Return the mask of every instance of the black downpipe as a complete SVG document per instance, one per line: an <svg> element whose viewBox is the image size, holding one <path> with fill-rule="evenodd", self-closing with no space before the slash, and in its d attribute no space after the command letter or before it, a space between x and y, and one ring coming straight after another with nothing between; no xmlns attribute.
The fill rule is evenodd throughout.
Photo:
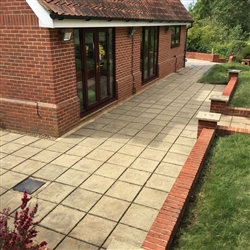
<svg viewBox="0 0 250 250"><path fill-rule="evenodd" d="M177 57L178 56L174 55L175 61L175 68L174 72L176 73L177 71Z"/></svg>
<svg viewBox="0 0 250 250"><path fill-rule="evenodd" d="M191 23L191 26L187 27L186 30L186 34L185 43L184 52L183 67L185 67L186 62L186 58L187 46L187 42L188 30L193 27L193 23Z"/></svg>

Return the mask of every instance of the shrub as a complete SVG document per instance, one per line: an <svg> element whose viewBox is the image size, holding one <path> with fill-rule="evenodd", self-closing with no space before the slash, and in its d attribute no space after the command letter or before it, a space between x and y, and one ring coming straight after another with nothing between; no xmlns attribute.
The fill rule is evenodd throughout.
<svg viewBox="0 0 250 250"><path fill-rule="evenodd" d="M230 43L216 44L214 46L214 53L216 53L220 54L220 57L223 57L228 59L231 55L239 55L242 50L247 46L246 42L242 41L234 41Z"/></svg>
<svg viewBox="0 0 250 250"><path fill-rule="evenodd" d="M229 50L230 50L230 44L215 44L214 47L214 53L216 53L220 55L220 57L226 58Z"/></svg>
<svg viewBox="0 0 250 250"><path fill-rule="evenodd" d="M243 49L241 51L236 58L236 61L241 62L243 58L244 59L250 59L250 45L248 45Z"/></svg>
<svg viewBox="0 0 250 250"><path fill-rule="evenodd" d="M8 221L10 218L10 208L4 208L2 214L0 217L0 250L23 250L30 249L34 250L46 245L48 244L44 241L42 243L34 245L31 247L26 245L32 243L32 239L37 236L37 231L35 228L38 223L33 221L33 220L38 208L38 204L35 205L33 209L29 210L31 209L27 206L29 199L26 190L23 195L21 207L21 212L16 211L14 219L14 229L10 230L8 225Z"/></svg>
<svg viewBox="0 0 250 250"><path fill-rule="evenodd" d="M248 44L244 41L236 41L232 42L229 49L227 53L227 57L234 55L238 55L247 45Z"/></svg>

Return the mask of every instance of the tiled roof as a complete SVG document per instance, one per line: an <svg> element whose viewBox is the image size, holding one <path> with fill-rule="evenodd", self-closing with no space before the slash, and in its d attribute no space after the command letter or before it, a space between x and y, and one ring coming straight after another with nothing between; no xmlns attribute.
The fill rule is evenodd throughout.
<svg viewBox="0 0 250 250"><path fill-rule="evenodd" d="M63 15L65 18L70 17L94 18L103 19L137 20L162 21L193 21L192 17L189 14L185 8L179 0L39 0L43 5L53 13L59 15Z"/></svg>

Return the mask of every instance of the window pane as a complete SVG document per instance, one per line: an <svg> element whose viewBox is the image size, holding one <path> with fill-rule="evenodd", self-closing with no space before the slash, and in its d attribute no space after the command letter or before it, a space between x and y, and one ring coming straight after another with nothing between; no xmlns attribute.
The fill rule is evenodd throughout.
<svg viewBox="0 0 250 250"><path fill-rule="evenodd" d="M107 71L108 73L107 61L107 57L106 53L107 49L106 32L99 32L99 60L100 70L99 68L100 74L100 83L101 99L103 99L107 97L108 95L107 82L108 84L107 78L108 76Z"/></svg>
<svg viewBox="0 0 250 250"><path fill-rule="evenodd" d="M181 26L175 26L173 27L172 28L172 32L171 43L171 47L175 47L180 45L180 34Z"/></svg>
<svg viewBox="0 0 250 250"><path fill-rule="evenodd" d="M87 84L87 88L88 94L87 92L88 99L88 103L89 105L95 102L96 100L96 90L95 69L96 71L95 64L95 59L94 40L94 34L92 33L85 33L85 40L86 60L86 66Z"/></svg>
<svg viewBox="0 0 250 250"><path fill-rule="evenodd" d="M149 60L148 56L149 54L149 30L147 29L145 29L145 34L144 49L144 78L147 78L148 76L148 64Z"/></svg>
<svg viewBox="0 0 250 250"><path fill-rule="evenodd" d="M113 93L114 87L114 78L113 71L114 73L113 66L114 68L113 57L113 30L111 27L109 30L109 61L110 59L109 64L110 81L110 93L112 97L115 94Z"/></svg>
<svg viewBox="0 0 250 250"><path fill-rule="evenodd" d="M83 90L82 77L82 61L80 43L80 38L79 29L75 29L74 31L74 35L75 53L75 57L76 71L77 89L77 94L80 101L80 107L81 113L84 109L83 102L83 95L82 88Z"/></svg>

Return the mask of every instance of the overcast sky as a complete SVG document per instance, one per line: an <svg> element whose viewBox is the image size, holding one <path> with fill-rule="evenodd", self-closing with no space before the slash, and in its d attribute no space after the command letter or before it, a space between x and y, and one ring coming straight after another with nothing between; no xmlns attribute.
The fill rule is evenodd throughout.
<svg viewBox="0 0 250 250"><path fill-rule="evenodd" d="M186 7L187 10L188 8L188 7L192 2L196 2L196 0L192 1L194 0L181 0L182 4Z"/></svg>

